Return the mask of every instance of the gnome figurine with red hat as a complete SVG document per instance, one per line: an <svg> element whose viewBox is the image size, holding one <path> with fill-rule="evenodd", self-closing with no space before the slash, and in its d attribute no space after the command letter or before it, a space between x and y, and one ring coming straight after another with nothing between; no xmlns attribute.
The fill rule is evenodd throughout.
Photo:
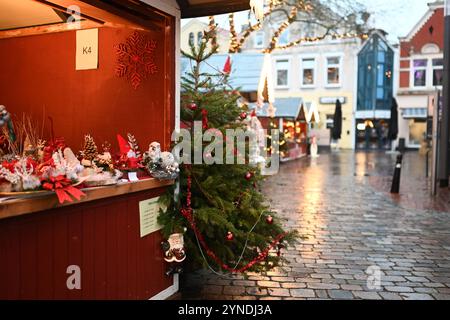
<svg viewBox="0 0 450 320"><path fill-rule="evenodd" d="M137 156L136 154L131 147L128 141L123 138L119 133L117 136L117 138L120 150L120 157L118 161L118 166L121 170L130 171L135 171L142 167L140 164L140 160Z"/></svg>

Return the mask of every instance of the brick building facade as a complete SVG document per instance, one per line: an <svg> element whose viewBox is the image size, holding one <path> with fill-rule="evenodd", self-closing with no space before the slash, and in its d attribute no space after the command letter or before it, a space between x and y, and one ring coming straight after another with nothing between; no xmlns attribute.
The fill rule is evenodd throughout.
<svg viewBox="0 0 450 320"><path fill-rule="evenodd" d="M399 63L400 69L397 97L400 110L399 125L399 138L405 139L406 146L410 148L418 148L423 143L426 130L426 121L429 111L429 106L437 90L442 89L443 71L444 25L444 4L440 1L429 3L429 9L423 17L415 26L406 37L400 38L400 59Z"/></svg>

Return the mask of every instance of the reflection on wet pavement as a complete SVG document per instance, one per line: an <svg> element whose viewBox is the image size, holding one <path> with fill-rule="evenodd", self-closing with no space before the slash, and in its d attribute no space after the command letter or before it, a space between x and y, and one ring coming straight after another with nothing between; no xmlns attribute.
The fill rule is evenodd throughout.
<svg viewBox="0 0 450 320"><path fill-rule="evenodd" d="M396 156L384 153L356 153L342 152L322 155L317 159L306 158L282 165L280 173L266 180L264 190L272 206L285 221L286 228L297 229L304 238L283 253L289 264L263 275L251 274L245 280L242 276L218 277L207 271L186 275L184 298L189 299L412 299L450 299L450 192L442 189L436 198L429 197L429 184L425 178L425 159L416 153L407 153L404 158L400 195L394 196L389 194ZM378 286L373 287L369 272L375 270L380 277Z"/></svg>

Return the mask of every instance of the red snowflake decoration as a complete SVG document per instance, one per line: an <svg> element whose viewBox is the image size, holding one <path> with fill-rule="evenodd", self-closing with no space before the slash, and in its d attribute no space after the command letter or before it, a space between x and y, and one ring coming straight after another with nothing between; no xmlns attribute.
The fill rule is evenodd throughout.
<svg viewBox="0 0 450 320"><path fill-rule="evenodd" d="M145 35L137 31L135 31L125 42L115 46L117 57L116 75L119 77L126 77L131 83L134 89L138 88L143 80L145 80L149 74L155 74L158 70L158 68L154 62L154 52L157 46L157 42L154 40L148 40Z"/></svg>

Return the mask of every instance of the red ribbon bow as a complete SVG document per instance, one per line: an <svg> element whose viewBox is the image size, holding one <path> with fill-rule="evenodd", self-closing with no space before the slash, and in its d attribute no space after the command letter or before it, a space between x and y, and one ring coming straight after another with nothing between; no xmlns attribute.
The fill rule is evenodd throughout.
<svg viewBox="0 0 450 320"><path fill-rule="evenodd" d="M60 204L62 204L66 201L72 203L73 201L71 196L78 200L80 200L82 196L87 196L82 191L72 186L72 181L63 175L60 175L56 177L51 177L47 179L42 181L42 187L47 190L55 192L58 198Z"/></svg>

